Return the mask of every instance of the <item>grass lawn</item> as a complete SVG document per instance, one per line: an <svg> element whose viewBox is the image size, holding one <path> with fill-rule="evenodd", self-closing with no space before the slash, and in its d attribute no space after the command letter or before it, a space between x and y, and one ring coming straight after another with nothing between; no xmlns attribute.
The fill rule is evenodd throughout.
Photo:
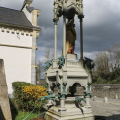
<svg viewBox="0 0 120 120"><path fill-rule="evenodd" d="M28 116L31 112L32 110L29 112L23 112L19 109L17 107L14 101L14 99L10 99L10 105L12 117L12 120L22 120ZM38 109L38 111L36 110L25 120L30 120L34 118L38 118L39 115L43 114L46 110L42 108L40 111L40 114Z"/></svg>
<svg viewBox="0 0 120 120"><path fill-rule="evenodd" d="M22 120L30 114L30 112L25 112L23 113L22 111L18 111L18 113L12 113L12 120ZM36 112L32 113L26 120L29 120L35 118L39 118L37 117L45 112L42 112L39 114Z"/></svg>

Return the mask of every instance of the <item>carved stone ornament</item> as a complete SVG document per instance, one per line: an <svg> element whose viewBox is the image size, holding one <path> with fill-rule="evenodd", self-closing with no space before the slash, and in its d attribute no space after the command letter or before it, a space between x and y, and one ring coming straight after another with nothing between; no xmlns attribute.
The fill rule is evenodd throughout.
<svg viewBox="0 0 120 120"><path fill-rule="evenodd" d="M57 83L57 86L60 93L61 91L61 84L59 83Z"/></svg>
<svg viewBox="0 0 120 120"><path fill-rule="evenodd" d="M65 63L65 59L63 54L62 56L57 59L59 59L58 64L61 69L62 65L63 67Z"/></svg>
<svg viewBox="0 0 120 120"><path fill-rule="evenodd" d="M67 83L63 83L63 91L61 92L66 92L66 87Z"/></svg>
<svg viewBox="0 0 120 120"><path fill-rule="evenodd" d="M75 16L75 14L78 15L83 15L83 0L54 0L54 11L53 9L54 13L54 18L58 18L62 16L64 14L68 19Z"/></svg>
<svg viewBox="0 0 120 120"><path fill-rule="evenodd" d="M80 98L76 97L75 100L74 104L76 102L81 102L82 101L86 102L86 98Z"/></svg>

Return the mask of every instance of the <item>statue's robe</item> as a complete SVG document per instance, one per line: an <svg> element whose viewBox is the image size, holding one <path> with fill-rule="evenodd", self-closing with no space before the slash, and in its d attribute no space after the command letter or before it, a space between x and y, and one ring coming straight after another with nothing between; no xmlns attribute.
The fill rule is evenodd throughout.
<svg viewBox="0 0 120 120"><path fill-rule="evenodd" d="M74 43L76 39L76 32L74 28L74 26L66 26L66 55L67 53L67 52L72 45L73 41ZM62 50L62 54L63 56L63 52Z"/></svg>

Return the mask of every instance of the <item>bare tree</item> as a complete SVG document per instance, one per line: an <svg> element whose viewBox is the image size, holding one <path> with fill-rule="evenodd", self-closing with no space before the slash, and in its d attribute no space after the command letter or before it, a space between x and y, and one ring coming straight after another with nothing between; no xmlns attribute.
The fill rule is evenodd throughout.
<svg viewBox="0 0 120 120"><path fill-rule="evenodd" d="M115 65L116 63L117 67L120 63L120 45L118 44L112 43L112 48L108 49L108 51L110 54L111 63L111 67L112 69Z"/></svg>
<svg viewBox="0 0 120 120"><path fill-rule="evenodd" d="M97 76L100 76L104 78L111 77L109 76L113 74L110 74L110 71L112 71L112 67L113 69L116 63L116 66L119 66L120 62L120 45L118 44L112 43L112 47L107 49L106 50L101 52L97 54L96 55L94 60L95 66L95 68L93 70L93 74Z"/></svg>
<svg viewBox="0 0 120 120"><path fill-rule="evenodd" d="M54 58L54 53L51 48L51 45L48 45L44 50L44 54L45 60L44 61L46 62Z"/></svg>
<svg viewBox="0 0 120 120"><path fill-rule="evenodd" d="M109 65L110 67L109 62L110 60L109 55L107 51L102 51L104 52L101 52L95 55L94 64L95 62L95 68L93 70L93 74L96 75L100 75L109 73Z"/></svg>
<svg viewBox="0 0 120 120"><path fill-rule="evenodd" d="M54 58L54 53L51 48L51 45L48 45L44 50L44 59L42 63L42 61L38 61L37 65L36 74L36 81L39 81L40 83L40 79L41 77L45 77L45 72L43 64L48 61Z"/></svg>
<svg viewBox="0 0 120 120"><path fill-rule="evenodd" d="M42 62L40 61L37 62L36 75L36 85L38 80L40 83L40 78L43 71L43 69Z"/></svg>

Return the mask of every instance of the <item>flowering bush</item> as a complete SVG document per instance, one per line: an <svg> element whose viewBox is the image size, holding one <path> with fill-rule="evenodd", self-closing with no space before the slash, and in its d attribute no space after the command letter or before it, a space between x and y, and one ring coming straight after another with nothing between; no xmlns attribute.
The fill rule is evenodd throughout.
<svg viewBox="0 0 120 120"><path fill-rule="evenodd" d="M45 87L41 86L34 85L29 83L20 82L16 82L12 84L14 89L14 94L15 100L17 104L19 109L22 109L23 113L25 111L31 111L34 107L35 106L38 99L43 96L47 96L48 95L47 93L47 89ZM36 111L37 110L39 109L40 101L37 105ZM42 105L43 105L45 101L44 101Z"/></svg>

